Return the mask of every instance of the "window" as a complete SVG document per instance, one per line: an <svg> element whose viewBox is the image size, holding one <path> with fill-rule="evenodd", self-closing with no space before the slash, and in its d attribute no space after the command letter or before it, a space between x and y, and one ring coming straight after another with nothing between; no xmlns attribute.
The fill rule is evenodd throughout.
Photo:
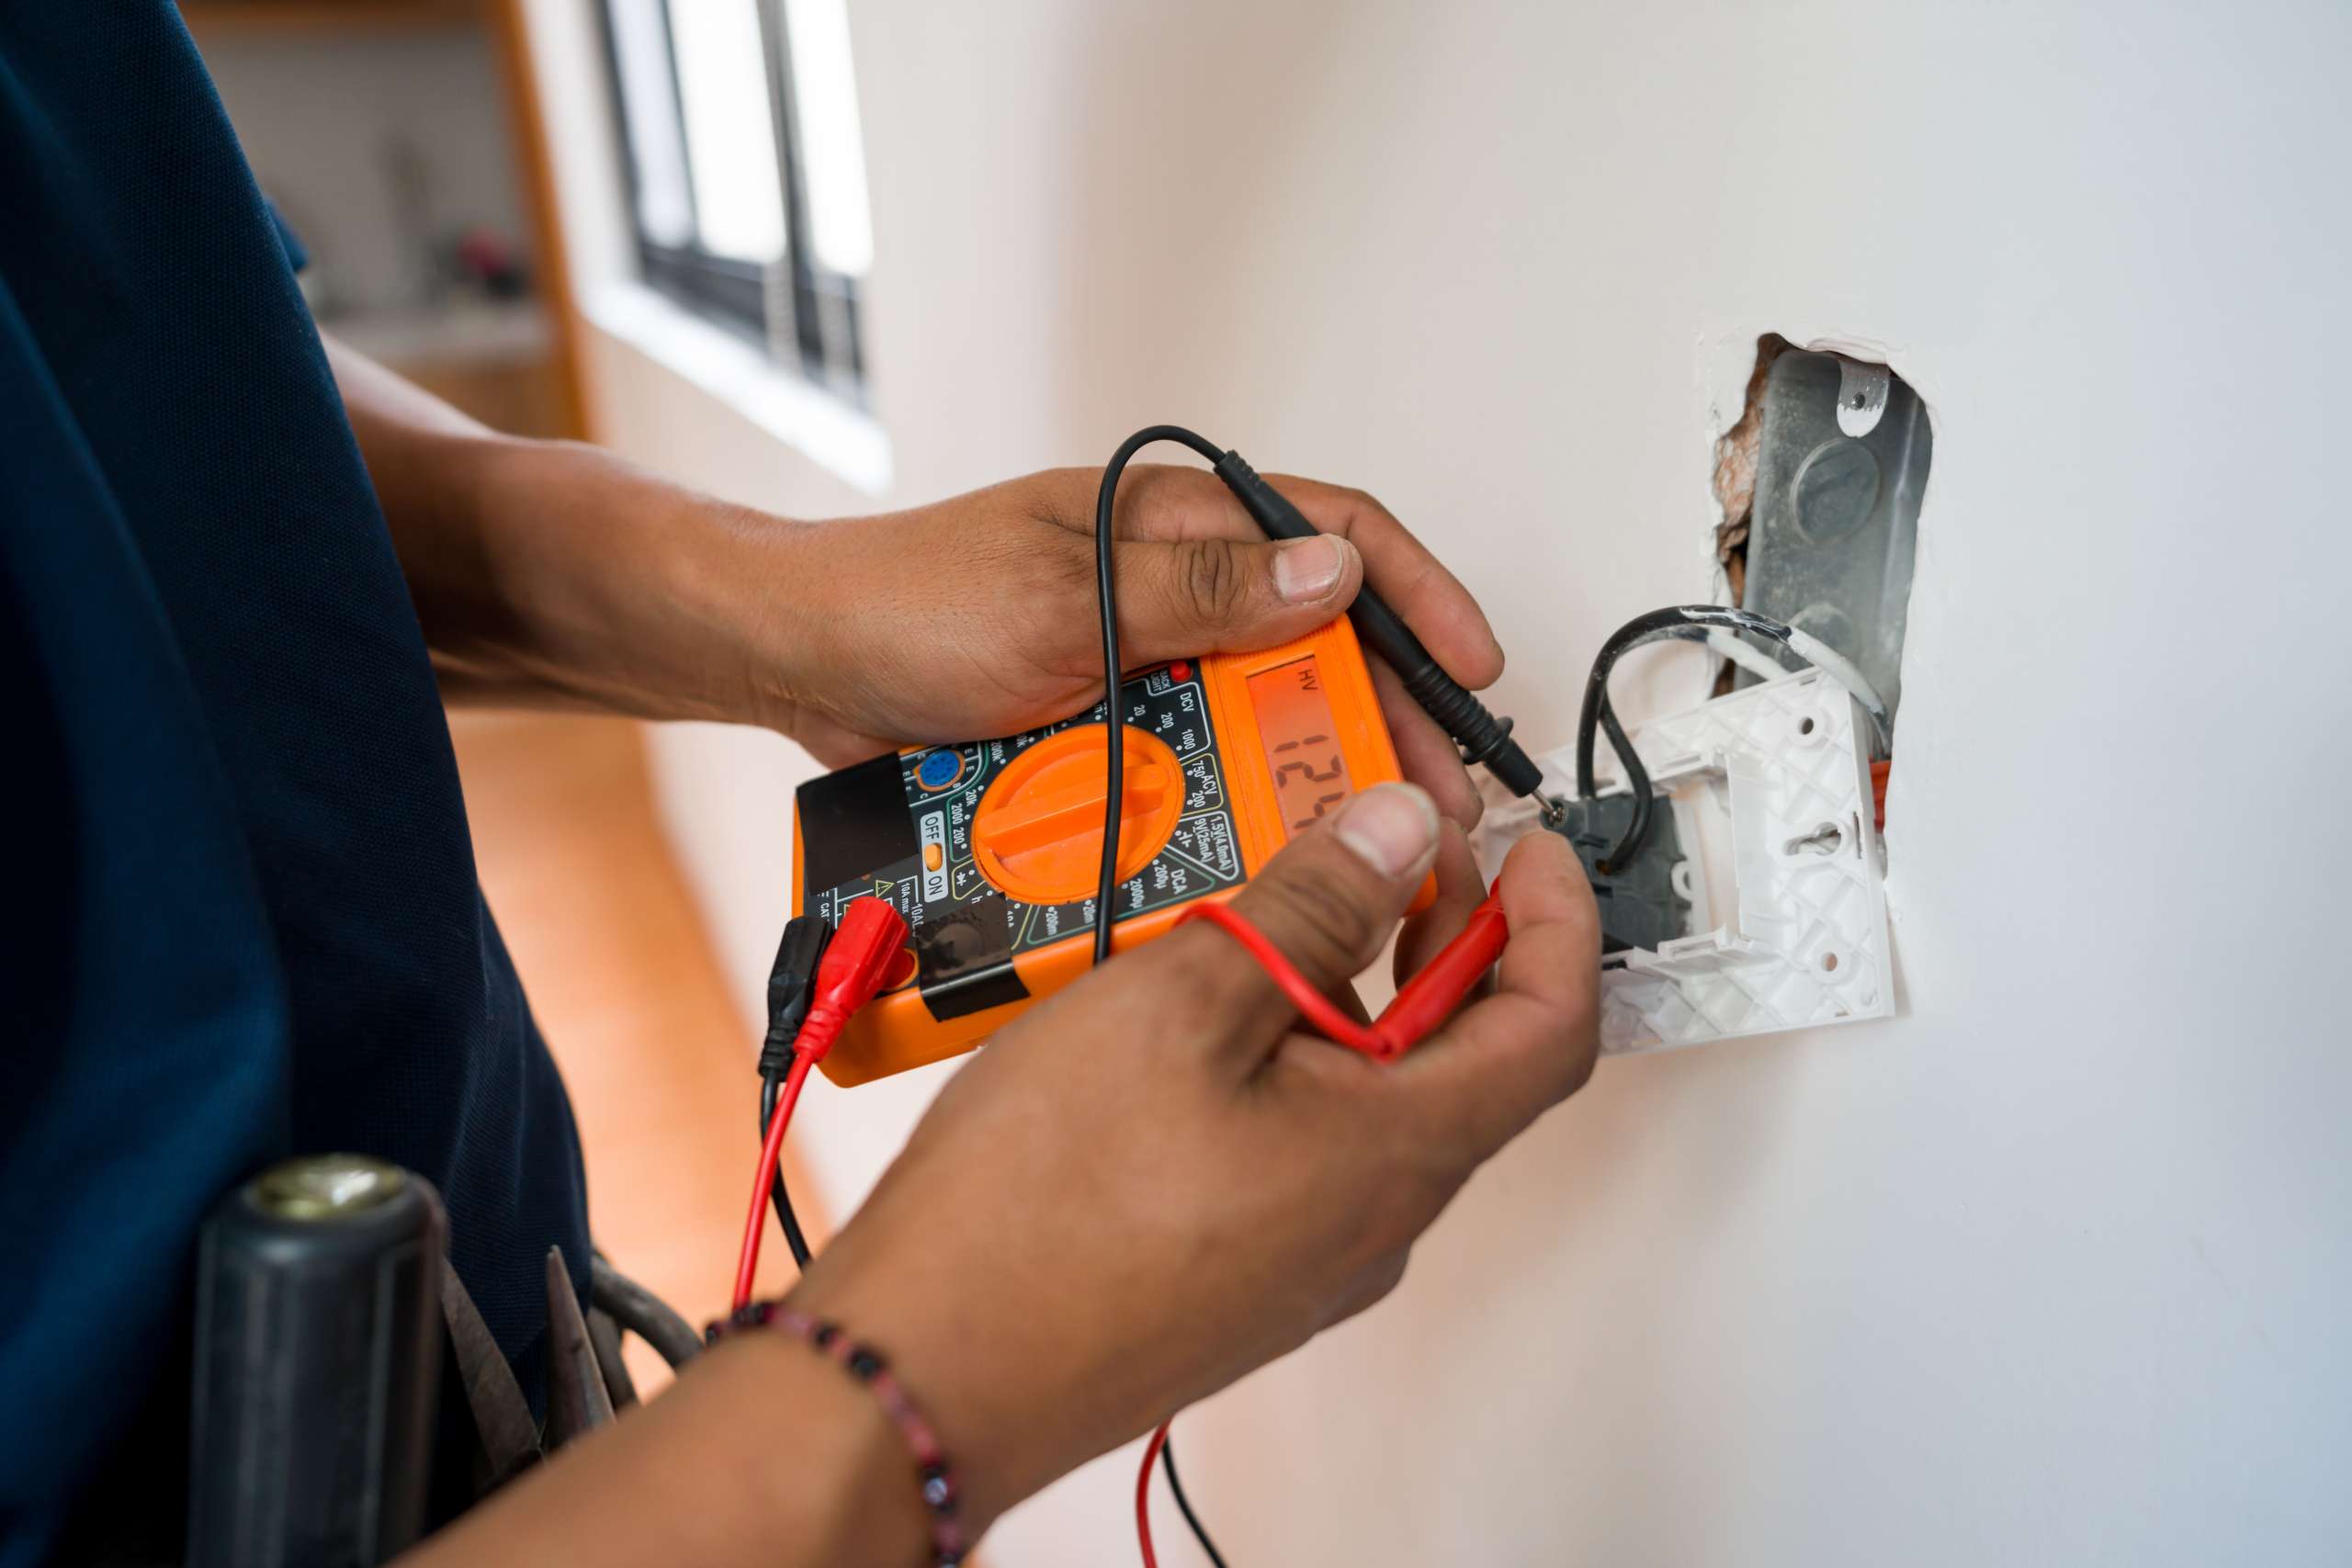
<svg viewBox="0 0 2352 1568"><path fill-rule="evenodd" d="M699 312L756 339L778 360L853 400L863 401L864 372L858 318L860 283L870 266L873 245L844 0L605 0L605 10L639 256L647 283Z"/></svg>

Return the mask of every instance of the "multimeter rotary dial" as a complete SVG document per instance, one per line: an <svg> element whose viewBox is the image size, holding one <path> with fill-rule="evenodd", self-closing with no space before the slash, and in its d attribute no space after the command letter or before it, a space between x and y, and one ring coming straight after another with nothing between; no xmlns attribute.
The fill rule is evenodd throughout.
<svg viewBox="0 0 2352 1568"><path fill-rule="evenodd" d="M1029 904L1058 906L1091 897L1098 886L1107 794L1106 730L1102 725L1085 725L1048 736L1020 753L990 782L972 818L972 857L983 879L1007 897ZM1140 874L1169 842L1185 807L1186 779L1177 754L1159 737L1123 724L1123 806L1117 877L1123 881Z"/></svg>

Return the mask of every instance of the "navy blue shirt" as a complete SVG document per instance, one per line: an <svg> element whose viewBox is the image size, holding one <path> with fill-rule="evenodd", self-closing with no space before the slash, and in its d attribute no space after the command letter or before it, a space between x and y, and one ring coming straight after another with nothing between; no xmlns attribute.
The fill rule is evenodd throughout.
<svg viewBox="0 0 2352 1568"><path fill-rule="evenodd" d="M6 695L6 1031L0 1074L0 1565L41 1561L75 1506L178 1507L193 1243L201 1214L230 1184L289 1152L354 1149L395 1159L439 1185L452 1215L452 1258L500 1343L533 1385L544 1316L541 1258L560 1243L585 1281L583 1186L570 1108L479 888L449 737L416 615L286 249L175 9L167 0L0 0L0 677Z"/></svg>

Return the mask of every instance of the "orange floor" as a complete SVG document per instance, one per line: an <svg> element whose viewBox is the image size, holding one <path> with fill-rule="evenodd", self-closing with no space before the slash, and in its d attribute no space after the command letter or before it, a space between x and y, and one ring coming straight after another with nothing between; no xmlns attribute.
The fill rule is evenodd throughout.
<svg viewBox="0 0 2352 1568"><path fill-rule="evenodd" d="M550 716L460 715L452 717L481 880L573 1100L585 1154L592 1220L599 1245L616 1266L660 1293L697 1325L725 1309L756 1146L755 1023L734 1008L655 811L641 731L632 721ZM761 1289L770 1293L788 1284L792 1267L771 1218L763 1249ZM632 1340L629 1363L644 1392L667 1380L658 1356ZM802 1206L812 1236L824 1227Z"/></svg>

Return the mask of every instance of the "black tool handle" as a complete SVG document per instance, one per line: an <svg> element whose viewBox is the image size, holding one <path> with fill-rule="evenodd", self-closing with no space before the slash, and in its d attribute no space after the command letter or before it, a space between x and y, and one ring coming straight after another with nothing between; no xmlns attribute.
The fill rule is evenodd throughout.
<svg viewBox="0 0 2352 1568"><path fill-rule="evenodd" d="M190 1568L367 1568L395 1557L423 1533L442 1338L438 1288L447 1234L440 1202L429 1183L399 1167L364 1156L338 1155L288 1161L243 1184L214 1209L199 1239L188 1531L186 1561Z"/></svg>
<svg viewBox="0 0 2352 1568"><path fill-rule="evenodd" d="M1516 796L1535 794L1542 784L1541 769L1510 737L1511 720L1494 716L1475 695L1451 678L1401 618L1368 586L1361 589L1349 613L1361 641L1390 665L1408 692L1463 750L1465 761L1482 764ZM1228 450L1215 463L1216 472L1270 537L1304 538L1318 532L1290 502L1261 478L1237 452Z"/></svg>

